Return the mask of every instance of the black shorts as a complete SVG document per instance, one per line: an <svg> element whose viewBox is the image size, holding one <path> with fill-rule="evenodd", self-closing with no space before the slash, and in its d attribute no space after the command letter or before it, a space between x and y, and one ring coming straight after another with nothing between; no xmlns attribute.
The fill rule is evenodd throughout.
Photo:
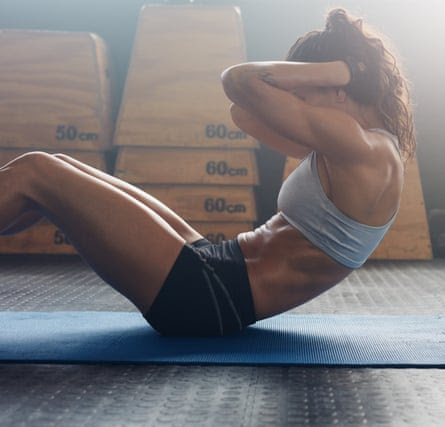
<svg viewBox="0 0 445 427"><path fill-rule="evenodd" d="M240 331L248 325L256 322L254 306L244 258L237 240L225 241L219 244L213 244L204 238L192 244L186 244L180 253L164 284L148 312L144 317L156 331L165 336L222 336Z"/></svg>

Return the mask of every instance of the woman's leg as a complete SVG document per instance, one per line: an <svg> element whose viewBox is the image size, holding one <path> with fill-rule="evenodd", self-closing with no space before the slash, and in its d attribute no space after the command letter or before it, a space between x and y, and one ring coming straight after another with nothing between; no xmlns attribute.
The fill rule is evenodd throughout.
<svg viewBox="0 0 445 427"><path fill-rule="evenodd" d="M141 202L154 211L159 215L176 231L189 243L196 241L204 237L194 229L178 215L164 204L140 189L126 182L97 169L83 163L65 154L55 154L53 156L70 164L80 170L109 184L126 193L137 200ZM13 234L21 231L29 227L38 222L40 218L38 212L27 212L10 228L1 234Z"/></svg>
<svg viewBox="0 0 445 427"><path fill-rule="evenodd" d="M0 170L0 231L6 229L24 214L37 210L63 230L85 260L102 278L136 305L143 313L147 312L162 285L184 244L185 240L174 228L153 209L120 189L107 182L89 174L54 156L43 153L31 153L15 160Z"/></svg>
<svg viewBox="0 0 445 427"><path fill-rule="evenodd" d="M159 215L176 231L189 243L193 242L204 237L200 234L178 215L164 204L157 199L138 188L120 179L83 163L71 157L64 154L55 154L54 156L68 163L82 171L101 180L110 184L134 198L153 210Z"/></svg>

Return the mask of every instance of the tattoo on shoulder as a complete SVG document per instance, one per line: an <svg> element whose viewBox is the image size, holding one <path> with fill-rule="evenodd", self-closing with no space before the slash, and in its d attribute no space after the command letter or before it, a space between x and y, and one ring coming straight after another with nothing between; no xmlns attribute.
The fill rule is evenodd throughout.
<svg viewBox="0 0 445 427"><path fill-rule="evenodd" d="M276 81L273 77L273 75L271 72L267 71L260 71L259 74L259 78L271 86L278 88L278 85Z"/></svg>

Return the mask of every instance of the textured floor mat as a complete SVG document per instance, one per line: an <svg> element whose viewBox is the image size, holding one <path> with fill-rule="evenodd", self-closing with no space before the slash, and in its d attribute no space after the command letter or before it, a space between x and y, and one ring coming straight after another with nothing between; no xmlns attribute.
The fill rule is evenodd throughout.
<svg viewBox="0 0 445 427"><path fill-rule="evenodd" d="M0 361L53 362L75 363L86 362L219 364L252 365L287 365L362 366L427 366L440 367L445 366L445 317L429 316L352 316L330 315L282 315L261 321L238 334L222 338L164 338L159 336L138 313L100 312L1 312Z"/></svg>

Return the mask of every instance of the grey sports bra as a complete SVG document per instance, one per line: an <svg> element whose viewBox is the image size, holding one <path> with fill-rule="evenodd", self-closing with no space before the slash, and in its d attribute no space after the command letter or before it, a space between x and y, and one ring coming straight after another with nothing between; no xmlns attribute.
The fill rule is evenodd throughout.
<svg viewBox="0 0 445 427"><path fill-rule="evenodd" d="M384 226L371 226L357 222L340 211L326 195L322 187L318 173L316 152L311 152L289 176L283 184L278 196L278 209L283 217L317 247L342 264L350 268L357 268L362 265L379 244L395 219L396 213ZM377 131L386 131L379 129L371 129Z"/></svg>

